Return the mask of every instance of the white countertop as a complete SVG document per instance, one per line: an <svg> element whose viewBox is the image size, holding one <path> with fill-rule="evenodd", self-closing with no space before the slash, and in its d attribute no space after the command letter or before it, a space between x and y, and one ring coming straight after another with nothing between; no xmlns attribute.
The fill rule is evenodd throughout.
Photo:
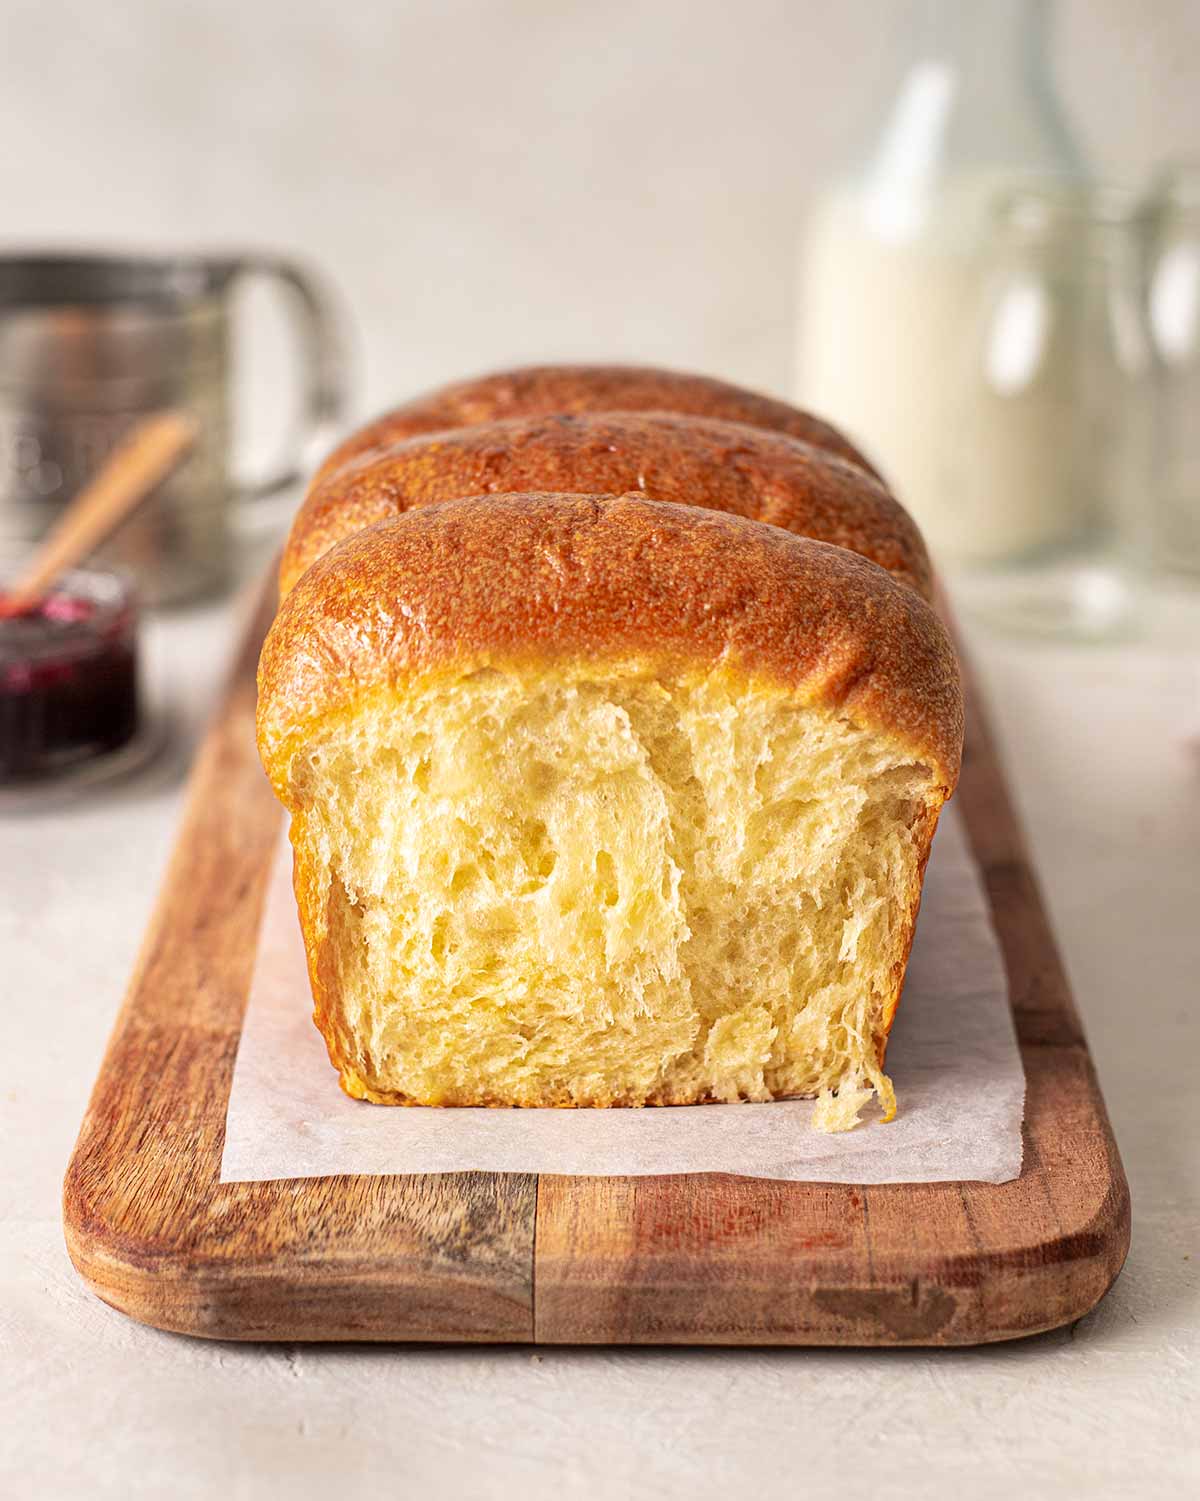
<svg viewBox="0 0 1200 1501"><path fill-rule="evenodd" d="M58 1207L62 1174L174 835L182 791L177 756L123 792L0 823L0 956L6 1037L0 1098L0 1493L6 1497L326 1497L334 1487L379 1487L386 1493L482 1497L635 1498L729 1492L789 1496L836 1485L898 1498L1053 1496L1123 1497L1200 1484L1197 1357L1200 1353L1200 1122L1190 1082L1200 1025L1200 599L1157 616L1141 642L1091 649L974 637L974 650L1087 1027L1133 1191L1133 1250L1115 1289L1096 1311L1071 1328L1006 1347L926 1352L253 1347L198 1342L142 1328L98 1302L75 1277L63 1247ZM225 605L155 626L187 745L210 706L232 639L234 608Z"/></svg>

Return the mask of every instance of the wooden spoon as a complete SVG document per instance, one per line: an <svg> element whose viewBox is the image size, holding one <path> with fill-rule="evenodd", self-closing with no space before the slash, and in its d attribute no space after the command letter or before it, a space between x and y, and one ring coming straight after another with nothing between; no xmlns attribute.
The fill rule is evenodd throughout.
<svg viewBox="0 0 1200 1501"><path fill-rule="evenodd" d="M78 492L9 589L0 598L0 617L23 613L44 597L60 574L84 561L136 507L168 477L193 448L200 429L192 417L170 410L144 420L116 447L98 473Z"/></svg>

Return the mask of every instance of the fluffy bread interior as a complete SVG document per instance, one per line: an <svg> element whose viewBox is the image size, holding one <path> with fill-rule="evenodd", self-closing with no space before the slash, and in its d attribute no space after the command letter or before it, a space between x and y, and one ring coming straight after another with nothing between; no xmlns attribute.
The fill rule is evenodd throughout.
<svg viewBox="0 0 1200 1501"><path fill-rule="evenodd" d="M631 663L494 670L378 692L312 730L291 761L292 841L319 1023L348 1093L381 1102L450 1105L639 1105L820 1095L825 1128L851 1126L874 1091L889 1115L895 1106L882 1055L911 940L925 858L945 789L894 742L777 687L724 671L672 676Z"/></svg>

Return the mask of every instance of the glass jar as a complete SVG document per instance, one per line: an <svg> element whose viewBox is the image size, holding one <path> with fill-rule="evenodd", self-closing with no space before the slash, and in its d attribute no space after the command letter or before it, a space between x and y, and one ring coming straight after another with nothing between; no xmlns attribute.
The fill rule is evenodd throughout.
<svg viewBox="0 0 1200 1501"><path fill-rule="evenodd" d="M1108 637L1131 622L1148 559L1156 479L1159 370L1148 320L1146 290L1147 214L1138 202L1114 191L1017 190L997 205L994 244L980 263L981 298L956 371L959 395L950 415L945 481L957 507L958 566L951 572L966 608L1006 627L1092 638Z"/></svg>
<svg viewBox="0 0 1200 1501"><path fill-rule="evenodd" d="M1165 571L1200 579L1200 164L1172 167L1161 175L1150 201L1154 240L1149 301L1152 330L1163 373L1163 459L1154 529L1154 562Z"/></svg>
<svg viewBox="0 0 1200 1501"><path fill-rule="evenodd" d="M998 199L1020 185L1053 182L1084 184L1089 176L1059 107L1048 69L1049 0L991 0L986 4L965 4L960 0L925 0L915 11L896 93L873 148L852 174L820 197L810 221L802 255L797 391L800 401L835 421L861 442L915 516L939 562L978 548L980 538L965 534L948 462L953 412L959 411L964 331L977 317Z"/></svg>

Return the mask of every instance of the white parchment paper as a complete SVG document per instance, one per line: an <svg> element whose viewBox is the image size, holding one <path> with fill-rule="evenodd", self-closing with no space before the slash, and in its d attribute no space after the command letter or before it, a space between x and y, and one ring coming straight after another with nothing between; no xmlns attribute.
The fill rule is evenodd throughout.
<svg viewBox="0 0 1200 1501"><path fill-rule="evenodd" d="M812 1130L812 1101L598 1110L532 1110L389 1108L353 1101L342 1094L313 1022L304 954L291 888L290 846L280 838L261 923L259 946L228 1105L221 1181L243 1181L345 1174L427 1173L478 1170L584 1175L627 1175L719 1172L787 1180L869 1183L957 1180L1006 1181L1020 1174L1025 1079L1012 1025L1004 967L979 875L953 804L943 814L927 874L922 910L887 1062L899 1098L898 1118L886 1125L868 1112L859 1128L832 1136Z"/></svg>

